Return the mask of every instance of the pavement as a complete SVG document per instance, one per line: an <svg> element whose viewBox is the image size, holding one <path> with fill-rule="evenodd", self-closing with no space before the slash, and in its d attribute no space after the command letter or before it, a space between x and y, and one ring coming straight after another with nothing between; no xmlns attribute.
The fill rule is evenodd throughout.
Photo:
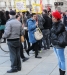
<svg viewBox="0 0 67 75"><path fill-rule="evenodd" d="M7 73L8 72L6 71L11 69L10 65L11 65L9 54L10 55L8 51L7 53L2 51L1 50L0 48L0 75L59 75L58 67L58 63L55 55L52 48L49 50L44 51L46 50L42 50L42 52L38 54L40 55L38 56L42 56L42 58L40 59L34 58L34 54L31 50L30 55L31 56L29 56L25 53L24 53L26 57L30 57L29 58L29 60L25 62L22 62L22 58L21 60L22 66L22 70L15 73L9 73L11 74ZM9 51L7 44L3 44L1 45L3 49ZM67 64L67 47L65 50L65 54L66 62Z"/></svg>

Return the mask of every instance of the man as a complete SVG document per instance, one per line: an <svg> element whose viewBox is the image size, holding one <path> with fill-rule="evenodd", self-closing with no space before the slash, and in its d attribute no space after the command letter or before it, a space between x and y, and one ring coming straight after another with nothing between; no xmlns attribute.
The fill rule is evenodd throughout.
<svg viewBox="0 0 67 75"><path fill-rule="evenodd" d="M23 60L22 61L24 62L28 60L30 58L26 58L24 54L22 42L20 42L20 56ZM17 16L16 14L16 18L19 22L20 21L20 17L21 18L19 14ZM23 31L24 33L24 30Z"/></svg>
<svg viewBox="0 0 67 75"><path fill-rule="evenodd" d="M48 13L47 10L43 10L43 17L45 21L43 25L44 29L43 31L42 29L43 34L44 38L43 36L44 49L47 50L45 49L50 49L50 40L49 39L51 26L52 24L52 20L48 17Z"/></svg>
<svg viewBox="0 0 67 75"><path fill-rule="evenodd" d="M10 53L11 69L12 70L7 71L7 73L11 73L16 72L21 70L21 66L20 53L20 36L22 36L22 28L21 24L15 17L16 14L15 11L11 10L13 11L10 11L10 19L7 21L4 33L2 37L5 38L7 38L7 42Z"/></svg>

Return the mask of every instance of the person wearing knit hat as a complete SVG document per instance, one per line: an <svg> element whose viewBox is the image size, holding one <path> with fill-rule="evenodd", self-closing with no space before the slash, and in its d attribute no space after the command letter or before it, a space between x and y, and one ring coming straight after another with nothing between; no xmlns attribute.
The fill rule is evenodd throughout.
<svg viewBox="0 0 67 75"><path fill-rule="evenodd" d="M20 53L20 37L23 36L23 32L21 31L23 31L22 26L22 24L17 20L15 14L16 16L16 12L12 10L11 10L9 14L10 14L10 18L6 23L4 33L2 37L2 38L6 38L7 40L7 42L10 54L11 68L11 69L6 72L8 73L12 73L16 72L21 71L21 66Z"/></svg>
<svg viewBox="0 0 67 75"><path fill-rule="evenodd" d="M12 10L8 13L11 15L16 15L16 12Z"/></svg>
<svg viewBox="0 0 67 75"><path fill-rule="evenodd" d="M64 53L65 45L63 43L61 46L61 43L58 39L59 35L65 31L65 27L61 20L61 14L57 11L56 11L52 13L52 18L53 24L51 30L51 42L53 46L53 49L58 59L59 71L60 75L65 75L66 68L65 63L65 57ZM62 37L62 39L63 39L63 38Z"/></svg>

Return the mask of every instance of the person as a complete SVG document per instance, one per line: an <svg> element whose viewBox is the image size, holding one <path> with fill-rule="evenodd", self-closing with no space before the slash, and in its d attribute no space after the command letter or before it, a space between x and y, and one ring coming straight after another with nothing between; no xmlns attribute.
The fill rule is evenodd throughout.
<svg viewBox="0 0 67 75"><path fill-rule="evenodd" d="M2 37L3 38L7 38L7 42L10 53L11 69L12 70L7 71L7 73L11 73L20 71L21 70L21 66L20 53L20 38L23 34L22 30L22 26L20 22L17 20L15 14L16 16L16 12L12 10L11 12L10 10L10 19L7 21L4 33Z"/></svg>
<svg viewBox="0 0 67 75"><path fill-rule="evenodd" d="M30 46L28 35L27 25L26 20L27 22L27 16L26 18L25 12L21 12L23 13L19 13L21 14L21 18L24 30L25 34L24 35L25 40L24 43L24 47L25 51L27 49L27 45L28 43L28 49ZM27 43L26 42L27 40Z"/></svg>
<svg viewBox="0 0 67 75"><path fill-rule="evenodd" d="M43 17L45 21L43 25L44 29L43 31L42 29L43 37L44 49L45 50L50 49L50 38L49 40L50 32L51 24L51 20L48 16L48 14L47 10L43 10Z"/></svg>
<svg viewBox="0 0 67 75"><path fill-rule="evenodd" d="M24 62L28 60L30 58L26 58L24 54L22 42L20 42L20 56L23 60L22 61ZM19 13L17 16L16 14L16 18L19 22L21 17Z"/></svg>
<svg viewBox="0 0 67 75"><path fill-rule="evenodd" d="M63 32L65 31L65 27L61 20L61 14L57 11L56 11L52 13L52 18L53 24L51 30L51 40L53 47L53 49L58 59L58 62L60 75L65 75L66 68L65 63L65 59L64 50L65 46L61 45L63 46L61 46L58 40L58 36ZM62 37L62 39L63 39L63 38Z"/></svg>
<svg viewBox="0 0 67 75"><path fill-rule="evenodd" d="M35 38L34 36L34 32L35 32L38 25L38 21L37 23L36 20L37 15L34 13L32 13L31 18L27 20L28 27L29 37L29 42L33 44L32 45L27 51L27 52L29 56L29 51L33 49L34 52L35 50L35 58L40 58L42 57L38 57L38 42Z"/></svg>
<svg viewBox="0 0 67 75"><path fill-rule="evenodd" d="M67 11L66 9L65 14L63 18L63 22L65 26L66 31L67 29Z"/></svg>
<svg viewBox="0 0 67 75"><path fill-rule="evenodd" d="M1 10L0 12L0 39L1 39L4 32L6 21L6 19L4 14ZM1 40L1 43L4 43L6 42L6 40L5 38L3 42Z"/></svg>

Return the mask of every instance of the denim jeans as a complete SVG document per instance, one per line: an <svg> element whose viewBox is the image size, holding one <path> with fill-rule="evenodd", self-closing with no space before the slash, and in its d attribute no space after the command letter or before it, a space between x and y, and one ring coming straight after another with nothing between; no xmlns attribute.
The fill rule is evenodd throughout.
<svg viewBox="0 0 67 75"><path fill-rule="evenodd" d="M16 41L7 41L8 46L10 53L10 55L11 67L13 69L21 68L21 64L20 55L20 41L18 40L14 40Z"/></svg>
<svg viewBox="0 0 67 75"><path fill-rule="evenodd" d="M66 70L65 61L64 49L58 49L54 47L53 49L58 59L58 64L60 69L64 71Z"/></svg>
<svg viewBox="0 0 67 75"><path fill-rule="evenodd" d="M50 38L49 40L50 33L49 29L44 29L46 30L42 30L43 35L43 39L42 40L44 45L44 49L49 49L50 47Z"/></svg>

